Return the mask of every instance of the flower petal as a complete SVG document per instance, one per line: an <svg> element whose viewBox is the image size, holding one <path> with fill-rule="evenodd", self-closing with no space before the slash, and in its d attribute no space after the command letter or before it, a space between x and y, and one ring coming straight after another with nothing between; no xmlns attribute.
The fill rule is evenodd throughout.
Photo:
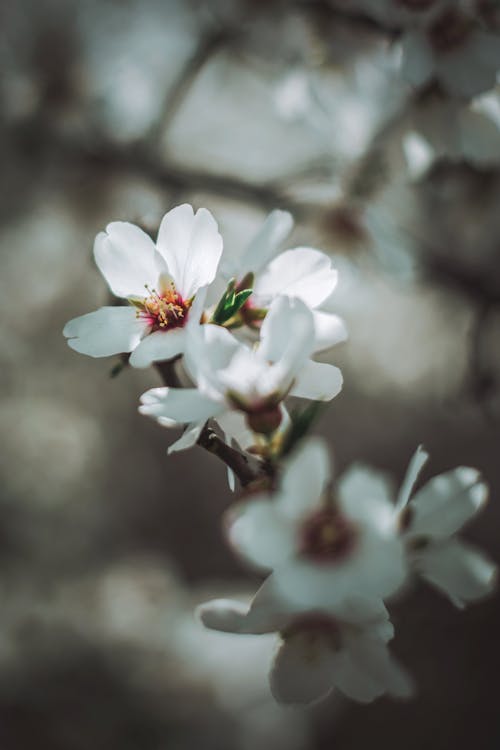
<svg viewBox="0 0 500 750"><path fill-rule="evenodd" d="M300 247L284 252L274 259L261 274L257 277L254 288L254 295L265 304L269 304L277 295L285 295L298 298L313 308L318 307L333 291L337 282L337 272L332 266L330 258L319 250L305 247Z"/></svg>
<svg viewBox="0 0 500 750"><path fill-rule="evenodd" d="M477 470L467 467L461 467L435 477L428 482L424 486L414 497L411 501L409 507L411 511L408 534L412 536L429 536L433 538L447 538L460 529L466 522L470 520L486 501L488 496L488 489L485 483L479 481L480 475Z"/></svg>
<svg viewBox="0 0 500 750"><path fill-rule="evenodd" d="M169 447L167 451L169 455L173 453L188 449L195 446L197 442L206 421L196 422L188 425L180 438L171 445ZM158 421L162 423L161 418Z"/></svg>
<svg viewBox="0 0 500 750"><path fill-rule="evenodd" d="M325 443L318 438L310 438L294 453L284 469L280 493L275 498L274 502L277 509L291 520L297 520L309 513L319 504L323 492L331 477L329 456Z"/></svg>
<svg viewBox="0 0 500 750"><path fill-rule="evenodd" d="M269 214L261 227L251 241L238 263L237 273L233 274L238 278L242 278L245 274L251 271L255 274L259 273L264 266L274 258L280 245L286 238L293 228L293 218L289 212L280 210L274 210Z"/></svg>
<svg viewBox="0 0 500 750"><path fill-rule="evenodd" d="M314 344L314 322L312 313L302 301L285 296L279 296L271 305L261 328L258 352L262 359L272 362L285 361L293 371L299 368L313 352Z"/></svg>
<svg viewBox="0 0 500 750"><path fill-rule="evenodd" d="M359 464L353 464L340 478L337 484L337 492L343 512L352 520L368 523L383 532L391 531L395 526L394 508L392 498L394 493L392 484L382 472L375 471Z"/></svg>
<svg viewBox="0 0 500 750"><path fill-rule="evenodd" d="M215 276L222 252L222 238L218 231L217 223L207 209L201 208L194 214L193 209L190 205L184 204L169 211L164 217L160 226L157 243L158 250L165 259L170 273L180 294L186 299L190 299L199 288L212 282Z"/></svg>
<svg viewBox="0 0 500 750"><path fill-rule="evenodd" d="M344 321L337 315L324 311L313 310L314 333L315 337L314 351L319 352L332 347L346 340L348 336L346 327Z"/></svg>
<svg viewBox="0 0 500 750"><path fill-rule="evenodd" d="M468 603L478 600L491 593L496 582L497 568L487 557L473 547L458 540L454 539L443 543L431 544L427 547L413 554L413 563L415 568L423 578L443 592L457 607L462 608Z"/></svg>
<svg viewBox="0 0 500 750"><path fill-rule="evenodd" d="M258 567L267 569L271 569L286 560L295 552L295 533L292 524L287 523L283 515L277 512L273 501L267 495L262 495L251 501L243 503L231 510L228 517L229 521L228 536L231 544L241 556Z"/></svg>
<svg viewBox="0 0 500 750"><path fill-rule="evenodd" d="M346 636L347 645L352 660L359 670L371 678L379 687L379 694L387 693L395 697L408 698L414 694L414 683L407 671L392 657L385 643L377 638L367 634L354 636Z"/></svg>
<svg viewBox="0 0 500 750"><path fill-rule="evenodd" d="M225 632L253 634L261 634L275 632L284 627L290 622L290 613L285 602L276 598L273 583L273 579L270 575L264 582L255 595L250 606L229 600L214 600L200 606L197 610L198 615L206 627Z"/></svg>
<svg viewBox="0 0 500 750"><path fill-rule="evenodd" d="M71 320L66 325L63 330L63 334L69 339L68 345L76 351L94 357L101 357L130 352L138 345L147 328L144 322L137 318L134 308L128 306L124 307L103 307L96 311Z"/></svg>
<svg viewBox="0 0 500 750"><path fill-rule="evenodd" d="M301 369L297 375L293 386L290 392L293 396L310 399L324 401L329 401L339 394L342 388L343 378L340 369L332 365L309 360Z"/></svg>
<svg viewBox="0 0 500 750"><path fill-rule="evenodd" d="M128 222L114 222L107 225L106 232L98 233L94 245L94 255L96 263L112 291L116 296L125 298L133 296L144 297L147 293L145 285L155 288L157 284L159 275L156 261L156 252L154 243L148 235L138 227Z"/></svg>
<svg viewBox="0 0 500 750"><path fill-rule="evenodd" d="M417 449L411 460L401 486L396 504L397 511L403 510L407 504L419 475L429 457L429 455L420 444Z"/></svg>
<svg viewBox="0 0 500 750"><path fill-rule="evenodd" d="M334 656L332 668L332 676L334 684L346 697L361 703L370 703L384 692L377 681L364 671L356 664L347 650L342 650Z"/></svg>
<svg viewBox="0 0 500 750"><path fill-rule="evenodd" d="M333 686L332 670L332 651L326 639L316 638L312 640L305 631L286 639L281 645L276 654L270 673L270 685L272 694L279 703L290 704L308 704L325 697L331 690Z"/></svg>
<svg viewBox="0 0 500 750"><path fill-rule="evenodd" d="M401 71L402 77L415 86L420 86L430 79L434 71L434 61L432 52L422 32L415 30L411 30L404 35L401 42L402 52L402 56Z"/></svg>
<svg viewBox="0 0 500 750"><path fill-rule="evenodd" d="M157 418L165 418L180 424L205 421L218 413L221 408L219 404L206 397L194 388L172 388L164 387L151 389L141 396L141 405L139 409L140 413Z"/></svg>
<svg viewBox="0 0 500 750"><path fill-rule="evenodd" d="M168 360L173 358L183 353L186 339L186 335L183 328L175 328L175 329L163 331L156 331L144 337L133 353L130 358L130 364L134 367L142 369L148 367L154 362Z"/></svg>

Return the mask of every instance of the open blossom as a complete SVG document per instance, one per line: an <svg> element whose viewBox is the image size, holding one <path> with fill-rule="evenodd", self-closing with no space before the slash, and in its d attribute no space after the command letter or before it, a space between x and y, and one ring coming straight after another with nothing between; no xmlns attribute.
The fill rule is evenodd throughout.
<svg viewBox="0 0 500 750"><path fill-rule="evenodd" d="M252 274L254 278L252 295L241 310L242 321L252 327L259 324L275 297L283 295L300 299L313 311L314 331L315 342L313 352L321 351L345 340L347 335L344 323L339 316L321 309L322 304L332 295L337 283L338 275L327 255L316 249L305 247L297 247L280 253L279 248L294 226L292 216L286 211L274 210L268 216L241 256L231 262L228 258L224 271L228 277L235 277L238 283L243 283L248 274Z"/></svg>
<svg viewBox="0 0 500 750"><path fill-rule="evenodd" d="M94 252L96 263L114 295L125 299L130 304L120 307L104 307L68 322L64 329L69 345L76 351L96 357L131 352L130 363L137 367L146 367L154 361L170 359L182 353L185 346L187 321L199 322L202 302L201 293L214 279L222 252L222 240L212 215L203 208L194 213L190 205L184 204L169 211L161 222L156 244L137 226L124 222L113 222L95 239Z"/></svg>
<svg viewBox="0 0 500 750"><path fill-rule="evenodd" d="M413 85L422 86L435 79L449 94L468 98L494 87L500 66L500 35L479 24L471 15L450 4L425 28L412 29L405 34L402 41L402 74Z"/></svg>
<svg viewBox="0 0 500 750"><path fill-rule="evenodd" d="M280 644L272 665L270 675L271 691L278 702L288 704L307 704L324 698L335 688L356 701L369 702L386 693L398 697L409 697L413 690L412 682L407 673L390 655L387 644L394 634L384 604L379 600L351 600L334 616L326 609L307 609L294 606L278 595L271 575L256 594L249 607L229 600L214 600L198 607L198 614L205 627L224 632L256 635L276 632L280 638Z"/></svg>
<svg viewBox="0 0 500 750"><path fill-rule="evenodd" d="M314 342L312 313L301 300L279 297L272 305L262 325L260 343L255 349L240 342L225 328L208 324L194 328L190 332L185 354L185 365L196 386L195 388L155 388L142 395L140 412L154 417L167 427L187 423L192 425L174 449L185 448L195 443L205 422L210 418L216 418L224 428L227 414L237 410L246 415L247 426L256 433L271 433L278 428L282 419L282 401L288 394L310 399L330 400L340 392L342 381L340 370L332 365L316 362L310 359Z"/></svg>
<svg viewBox="0 0 500 750"><path fill-rule="evenodd" d="M393 507L405 546L409 566L415 573L447 595L454 604L461 607L490 593L494 585L496 577L496 566L476 548L457 539L455 535L477 512L487 500L488 490L477 470L462 466L433 478L412 496L412 490L420 472L429 455L419 447L412 460L401 488L397 502ZM370 469L358 467L347 472L344 481L344 492L351 496L374 495L390 500L392 492L383 475Z"/></svg>
<svg viewBox="0 0 500 750"><path fill-rule="evenodd" d="M403 537L411 567L424 579L448 596L458 608L483 597L491 592L496 582L496 566L482 553L473 546L458 539L454 536L484 505L488 497L488 489L477 470L469 467L461 466L431 479L411 498L411 491L421 469L428 457L426 452L419 449L412 460L398 500L398 509Z"/></svg>
<svg viewBox="0 0 500 750"><path fill-rule="evenodd" d="M325 607L334 611L355 593L361 596L383 598L393 593L404 581L405 572L402 543L398 536L392 506L389 501L374 495L346 496L340 491L336 496L332 491L328 454L324 443L316 439L308 439L286 464L277 492L258 495L233 507L228 514L228 537L235 550L250 563L267 570L274 570L276 585L286 598L309 607Z"/></svg>

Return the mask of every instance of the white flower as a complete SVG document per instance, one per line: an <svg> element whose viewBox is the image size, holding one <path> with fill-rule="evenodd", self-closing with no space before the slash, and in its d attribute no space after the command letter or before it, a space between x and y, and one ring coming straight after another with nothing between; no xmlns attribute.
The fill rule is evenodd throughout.
<svg viewBox="0 0 500 750"><path fill-rule="evenodd" d="M292 606L278 595L271 575L259 590L249 607L229 600L214 600L198 607L198 614L205 627L228 633L251 634L279 633L280 643L270 673L271 691L278 702L288 704L307 704L326 697L334 687L352 699L366 703L386 693L398 697L409 697L413 691L413 684L407 673L390 655L387 644L393 635L393 629L382 601L351 600L334 618L330 612L320 609L309 610Z"/></svg>
<svg viewBox="0 0 500 750"><path fill-rule="evenodd" d="M425 29L412 29L405 34L402 40L402 74L413 85L422 86L433 80L437 80L446 92L456 96L469 98L494 87L500 64L500 35L481 26L469 15L456 8L448 7Z"/></svg>
<svg viewBox="0 0 500 750"><path fill-rule="evenodd" d="M283 295L300 299L313 311L314 331L315 341L313 351L321 351L345 340L347 335L344 323L337 315L322 310L321 306L332 294L337 284L338 274L327 255L316 249L305 247L297 247L278 254L279 247L290 232L293 226L292 216L286 211L274 210L269 215L242 255L231 262L227 261L225 270L226 276L235 277L240 284L250 272L254 276L253 293L242 309L241 314L243 321L254 327L259 323L276 296Z"/></svg>
<svg viewBox="0 0 500 750"><path fill-rule="evenodd" d="M199 322L203 300L199 292L214 280L222 251L222 240L213 217L206 209L201 208L195 213L190 205L184 204L173 209L166 214L161 223L156 244L138 227L126 222L113 222L95 239L94 252L96 263L114 295L126 299L130 304L125 307L104 307L94 312L69 321L63 331L71 347L77 351L95 357L131 352L130 363L137 367L146 367L155 361L170 359L182 353L185 345L187 321Z"/></svg>
<svg viewBox="0 0 500 750"><path fill-rule="evenodd" d="M235 550L247 561L261 568L274 570L276 584L288 599L306 606L328 608L334 611L355 593L360 596L382 598L391 594L401 585L405 577L405 569L402 544L397 534L392 505L382 497L366 495L353 497L344 493L340 484L337 498L331 491L329 460L324 442L310 438L289 461L285 467L277 492L258 495L234 507L228 514L228 537Z"/></svg>
<svg viewBox="0 0 500 750"><path fill-rule="evenodd" d="M197 387L184 389L156 388L142 394L140 412L154 417L163 425L169 427L190 423L187 433L169 450L189 447L195 443L205 422L210 418L216 418L224 429L228 413L235 410L245 413L248 426L255 432L273 432L280 424L282 417L281 403L288 394L318 400L330 400L340 392L342 381L340 370L332 365L315 362L310 359L314 342L312 313L301 300L281 297L274 301L262 325L260 344L255 350L240 342L225 328L208 324L191 328L185 353L185 365Z"/></svg>
<svg viewBox="0 0 500 750"><path fill-rule="evenodd" d="M410 499L411 492L420 471L429 455L420 448L412 460L400 493L397 509L400 514L400 523L411 567L424 579L444 593L458 608L490 594L496 582L496 566L483 554L473 546L465 543L454 536L483 506L488 498L488 487L481 479L480 473L476 469L462 466L435 477L429 481Z"/></svg>
<svg viewBox="0 0 500 750"><path fill-rule="evenodd" d="M429 455L420 447L412 459L399 493L397 502L393 507L405 546L409 567L423 578L448 596L456 606L461 607L488 594L494 586L496 575L496 566L474 547L455 538L455 534L484 504L488 495L487 487L476 470L468 467L460 467L431 479L410 499L417 478ZM393 497L392 488L381 473L362 467L353 467L344 476L344 492L353 495L376 495L387 500Z"/></svg>

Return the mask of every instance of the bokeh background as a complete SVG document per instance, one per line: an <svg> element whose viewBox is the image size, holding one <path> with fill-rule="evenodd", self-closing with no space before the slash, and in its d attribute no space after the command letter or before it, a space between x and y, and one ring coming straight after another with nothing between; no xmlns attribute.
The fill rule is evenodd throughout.
<svg viewBox="0 0 500 750"><path fill-rule="evenodd" d="M216 596L250 596L259 582L232 557L224 542L219 519L231 500L224 467L200 449L166 459L172 434L136 413L139 394L160 381L155 373L126 370L111 380L113 361L88 359L69 350L61 334L65 321L107 302L107 290L91 259L93 236L111 220L129 220L154 233L164 212L181 201L207 207L218 219L228 253L243 248L271 208L290 209L297 221L289 246L307 243L329 251L341 274L333 305L347 320L351 340L332 351L331 360L343 368L346 387L323 417L318 429L329 439L338 473L352 461L363 461L400 479L417 444L423 443L432 455L426 477L462 463L479 467L491 485L491 503L465 534L499 561L500 478L500 97L494 88L470 102L449 103L435 89L413 90L399 75L399 27L341 2L113 0L3 0L0 6L0 139L1 355L0 452L0 750L282 750L352 750L366 746L405 749L499 748L500 605L495 597L462 613L422 586L394 606L395 651L419 681L419 698L407 704L383 699L365 708L336 696L309 710L285 710L274 705L265 681L273 637L243 637L204 632L191 613L195 604Z"/></svg>

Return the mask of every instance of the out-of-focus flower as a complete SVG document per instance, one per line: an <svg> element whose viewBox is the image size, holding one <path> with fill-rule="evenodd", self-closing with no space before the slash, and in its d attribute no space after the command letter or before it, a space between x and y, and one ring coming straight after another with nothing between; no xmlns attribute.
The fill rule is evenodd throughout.
<svg viewBox="0 0 500 750"><path fill-rule="evenodd" d="M155 361L173 358L183 352L186 339L186 325L188 321L199 322L203 303L203 288L214 280L222 251L222 240L215 221L210 212L202 208L195 213L190 205L185 204L168 211L161 223L156 244L137 226L124 222L114 222L96 237L94 248L95 261L114 295L128 300L129 305L124 307L105 307L67 322L63 332L72 348L96 358L131 351L130 363L137 367L146 367Z"/></svg>
<svg viewBox="0 0 500 750"><path fill-rule="evenodd" d="M198 614L205 627L223 632L256 635L278 632L281 642L270 671L270 688L277 701L288 704L307 704L326 697L334 687L354 700L367 703L386 693L398 697L409 697L413 691L413 684L407 673L390 655L387 644L394 634L384 604L379 600L347 600L343 609L334 618L330 612L321 608L310 610L292 605L278 595L272 574L256 594L249 607L234 601L221 599L208 602L198 608Z"/></svg>
<svg viewBox="0 0 500 750"><path fill-rule="evenodd" d="M435 477L428 482L410 499L411 492L420 471L429 456L420 448L411 462L400 492L397 507L410 565L420 576L445 594L458 608L485 596L492 591L496 580L496 566L481 552L473 546L455 538L456 533L484 506L488 496L488 487L481 479L480 473L476 469L462 466Z"/></svg>
<svg viewBox="0 0 500 750"><path fill-rule="evenodd" d="M500 69L500 35L478 24L474 17L458 8L450 6L443 10L427 27L408 30L402 40L402 74L413 85L422 86L433 80L437 81L447 93L457 96L468 98L492 88L495 84L498 70Z"/></svg>
<svg viewBox="0 0 500 750"><path fill-rule="evenodd" d="M276 585L285 597L304 606L325 608L335 612L354 592L365 597L384 597L390 595L402 584L406 574L402 544L397 534L392 504L387 499L369 495L345 495L340 485L338 496L331 492L329 459L324 442L310 438L286 464L278 491L261 494L232 508L228 515L228 535L231 544L244 559L260 568L274 570Z"/></svg>
<svg viewBox="0 0 500 750"><path fill-rule="evenodd" d="M321 306L333 293L337 283L338 274L327 255L316 249L305 247L298 247L279 253L280 246L289 234L293 226L293 220L290 213L280 210L273 210L239 258L227 260L225 272L228 277L235 277L240 285L244 283L245 277L253 276L253 293L241 310L242 321L251 326L259 325L266 311L276 296L283 295L300 299L313 311L315 351L328 348L346 339L347 335L344 323L337 315L322 310Z"/></svg>
<svg viewBox="0 0 500 750"><path fill-rule="evenodd" d="M494 92L475 98L470 102L466 102L444 96L438 90L427 93L416 102L409 114L411 122L409 130L402 135L402 144L407 165L411 176L418 179L439 159L446 159L454 161L465 161L478 166L489 166L500 163L500 132L499 121L500 105L498 95Z"/></svg>
<svg viewBox="0 0 500 750"><path fill-rule="evenodd" d="M164 426L171 427L184 423L192 423L179 443L171 446L170 451L189 447L195 443L205 422L210 418L223 418L229 412L236 410L245 414L248 426L255 432L269 434L277 429L282 419L282 401L288 394L318 400L330 400L339 393L342 385L342 377L339 369L331 365L315 362L310 359L314 345L313 314L301 300L279 296L271 306L262 326L260 345L255 350L240 342L225 328L208 324L191 328L189 332L185 355L186 368L196 384L196 388L154 388L142 395L140 412L154 417Z"/></svg>
<svg viewBox="0 0 500 750"><path fill-rule="evenodd" d="M488 491L477 470L467 467L460 467L435 477L428 482L411 498L412 491L419 474L428 458L428 454L419 448L413 457L393 508L405 547L410 569L447 595L456 606L461 607L490 593L495 583L496 567L489 559L474 547L455 538L455 534L466 524L486 502ZM392 491L383 474L364 467L357 466L348 471L343 480L343 493L352 498L374 496L390 502Z"/></svg>

